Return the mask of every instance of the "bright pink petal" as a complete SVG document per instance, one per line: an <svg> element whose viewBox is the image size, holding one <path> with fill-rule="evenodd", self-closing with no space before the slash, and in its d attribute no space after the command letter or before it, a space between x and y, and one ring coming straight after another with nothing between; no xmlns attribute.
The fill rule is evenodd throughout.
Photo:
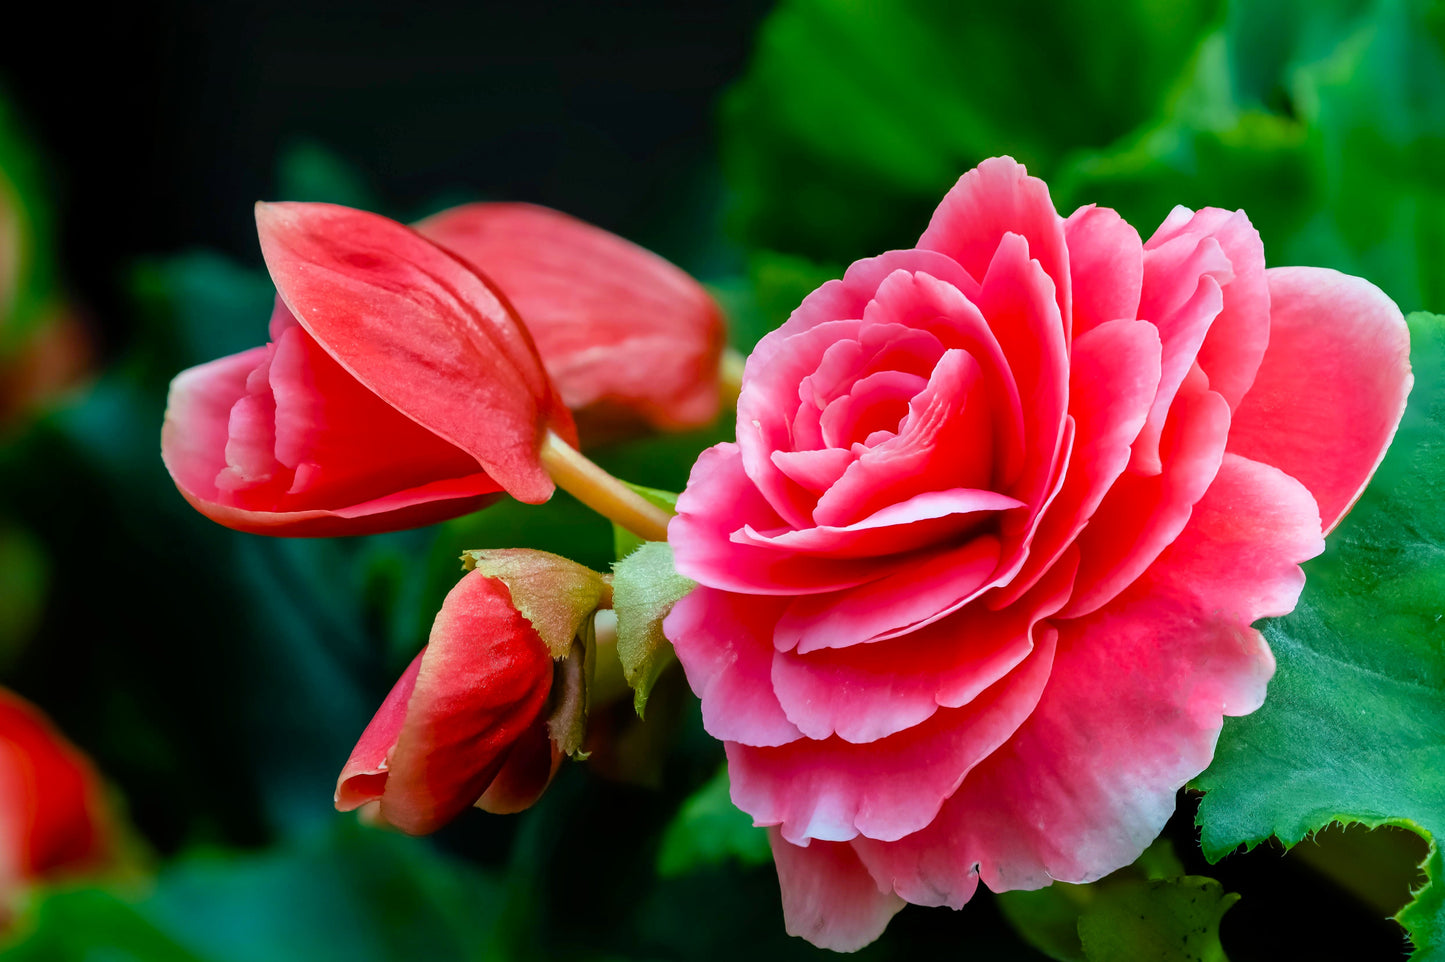
<svg viewBox="0 0 1445 962"><path fill-rule="evenodd" d="M1235 414L1228 445L1231 451L1278 467L1303 482L1317 500L1326 532L1332 529L1357 498L1382 458L1402 415L1411 384L1408 331L1398 306L1369 282L1325 269L1292 267L1267 271L1272 308L1269 348L1254 385Z"/></svg>
<svg viewBox="0 0 1445 962"><path fill-rule="evenodd" d="M1181 385L1194 367L1201 346L1224 304L1223 288L1233 277L1232 266L1216 239L1191 234L1178 236L1144 253L1144 283L1139 316L1157 325L1162 345L1161 377L1158 392L1146 423L1135 445L1132 463L1139 471L1156 474L1159 469L1159 440Z"/></svg>
<svg viewBox="0 0 1445 962"><path fill-rule="evenodd" d="M840 952L855 952L880 936L890 920L906 904L891 892L880 890L849 845L816 841L804 847L784 841L776 829L770 829L768 835L779 877L786 930L790 935L801 937L818 947Z"/></svg>
<svg viewBox="0 0 1445 962"><path fill-rule="evenodd" d="M957 547L940 549L917 556L896 572L847 591L799 596L791 600L775 627L774 644L779 651L796 649L801 653L877 641L911 631L954 612L989 587L999 567L1001 547L996 537L978 536Z"/></svg>
<svg viewBox="0 0 1445 962"><path fill-rule="evenodd" d="M1076 430L1068 469L1061 489L1047 509L1032 542L1030 554L1021 572L989 601L991 608L1011 604L1038 580L1082 530L1131 459L1131 447L1143 425L1157 390L1160 373L1160 342L1156 327L1146 321L1112 320L1091 327L1075 337L1071 361L1069 403Z"/></svg>
<svg viewBox="0 0 1445 962"><path fill-rule="evenodd" d="M762 825L779 825L782 837L796 844L808 839L843 842L860 835L893 841L927 826L970 769L1006 741L1034 708L1053 664L1054 631L1042 625L1035 633L1033 653L1007 677L961 708L941 710L915 727L866 744L852 744L835 737L822 741L800 740L774 748L749 747L730 741L726 746L734 802Z"/></svg>
<svg viewBox="0 0 1445 962"><path fill-rule="evenodd" d="M547 648L530 623L513 607L506 583L477 571L466 574L447 596L433 626L391 755L381 801L381 814L389 823L413 835L432 832L475 803L495 778L512 748L543 713L551 687L554 666Z"/></svg>
<svg viewBox="0 0 1445 962"><path fill-rule="evenodd" d="M676 602L663 624L664 635L671 641L693 691L701 699L704 728L716 738L760 746L776 746L801 738L801 733L787 718L774 695L769 680L772 656L771 631L784 601L777 598L741 595L700 587Z"/></svg>
<svg viewBox="0 0 1445 962"><path fill-rule="evenodd" d="M689 483L677 502L677 513L668 526L677 572L702 584L726 590L781 595L803 594L849 587L879 576L908 559L836 559L784 553L732 539L732 535L750 525L755 531L782 528L784 523L745 474L737 445L725 442L703 452L693 466Z"/></svg>
<svg viewBox="0 0 1445 962"><path fill-rule="evenodd" d="M942 252L957 261L975 278L983 278L1006 234L1013 233L1027 241L1027 253L1053 282L1059 315L1066 319L1072 316L1069 277L1069 256L1063 225L1043 181L1027 175L1025 168L1007 156L987 159L961 177L939 205L918 244L920 248Z"/></svg>
<svg viewBox="0 0 1445 962"><path fill-rule="evenodd" d="M659 256L608 232L552 209L519 203L479 203L452 208L416 224L418 232L462 257L497 285L521 316L562 399L574 410L593 408L583 419L602 420L621 414L636 414L656 427L668 430L710 424L718 409L718 359L726 337L721 310L705 289L687 274Z"/></svg>
<svg viewBox="0 0 1445 962"><path fill-rule="evenodd" d="M1073 300L1072 334L1075 339L1095 327L1112 320L1137 318L1143 277L1143 246L1137 231L1113 210L1090 205L1077 209L1065 222L1064 230L1069 252L1069 267Z"/></svg>
<svg viewBox="0 0 1445 962"><path fill-rule="evenodd" d="M553 390L526 329L496 290L461 260L402 225L376 215L328 204L258 204L257 219L263 254L282 299L308 333L360 383L409 418L473 456L498 483L520 501L545 502L555 487L537 457L542 437L549 428L574 440L570 417Z"/></svg>
<svg viewBox="0 0 1445 962"><path fill-rule="evenodd" d="M1069 371L1067 332L1055 298L1054 283L1020 235L1011 233L1002 235L976 301L996 336L1016 382L1024 411L1024 461L1018 478L1001 490L1031 506L1004 527L1005 534L1016 534L1032 527L1044 503L1051 483L1055 480L1066 414Z"/></svg>
<svg viewBox="0 0 1445 962"><path fill-rule="evenodd" d="M1224 286L1222 307L1198 352L1197 361L1209 379L1210 388L1221 395L1234 410L1253 382L1271 335L1269 329L1270 294L1265 279L1265 261L1261 238L1244 212L1205 208L1195 213L1181 207L1174 210L1144 247L1150 251L1178 237L1210 237L1218 243L1230 262L1233 278Z"/></svg>
<svg viewBox="0 0 1445 962"><path fill-rule="evenodd" d="M1054 613L1067 597L1072 566L1060 565L1057 577L1030 598L999 613L978 607L966 608L904 635L843 648L825 648L805 653L783 649L774 656L771 677L773 690L786 715L808 738L823 739L835 734L847 742L868 743L917 725L941 708L958 708L968 704L1018 666L1033 649L1032 628L1038 620Z"/></svg>
<svg viewBox="0 0 1445 962"><path fill-rule="evenodd" d="M860 839L854 845L874 875L911 903L961 905L973 892L975 870L994 891L1037 888L1053 880L1088 882L1132 861L1161 829L1174 808L1176 791L1210 762L1223 716L1245 714L1259 707L1274 665L1268 646L1250 624L1258 618L1283 614L1293 608L1304 579L1297 564L1323 549L1312 499L1302 486L1276 469L1230 455L1185 529L1140 582L1101 611L1078 621L1056 621L1061 633L1055 669L1039 705L1011 739L972 772L927 829L887 845Z"/></svg>
<svg viewBox="0 0 1445 962"><path fill-rule="evenodd" d="M1065 613L1077 618L1104 605L1141 575L1186 526L1194 506L1215 478L1224 453L1230 425L1227 401L1205 387L1206 378L1196 370L1180 389L1160 444L1162 470L1156 475L1130 468L1116 481L1077 540L1082 560L1075 595Z"/></svg>
<svg viewBox="0 0 1445 962"><path fill-rule="evenodd" d="M759 532L748 526L731 536L734 541L781 551L807 553L822 557L857 558L899 553L929 546L950 535L957 536L961 531L979 527L997 512L1020 507L1022 503L1005 495L971 488L957 488L940 491L928 491L888 506L854 524L840 527L820 526L798 530L784 528L774 532Z"/></svg>

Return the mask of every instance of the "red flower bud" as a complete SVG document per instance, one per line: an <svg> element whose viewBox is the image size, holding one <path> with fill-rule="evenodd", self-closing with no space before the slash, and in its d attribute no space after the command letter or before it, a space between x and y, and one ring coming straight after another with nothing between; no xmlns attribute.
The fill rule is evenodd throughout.
<svg viewBox="0 0 1445 962"><path fill-rule="evenodd" d="M516 610L506 583L477 569L466 574L447 596L433 626L429 642L398 681L359 740L338 781L335 807L346 812L378 800L380 818L406 832L419 835L434 831L475 803L492 812L513 812L529 806L547 786L562 757L547 734L547 707L554 671L552 654L530 621Z"/></svg>
<svg viewBox="0 0 1445 962"><path fill-rule="evenodd" d="M61 735L33 705L8 690L0 689L0 894L9 895L17 885L31 880L99 868L110 860L113 850L112 831L100 780L89 760Z"/></svg>
<svg viewBox="0 0 1445 962"><path fill-rule="evenodd" d="M546 501L554 487L537 454L548 430L574 441L572 418L553 389L528 333L502 294L461 260L402 225L375 214L324 204L260 204L256 210L262 250L280 296L271 323L271 344L183 371L172 383L162 435L162 456L181 493L202 513L232 528L268 534L303 535L357 534L422 525L476 510L505 492L530 503Z"/></svg>
<svg viewBox="0 0 1445 962"><path fill-rule="evenodd" d="M725 337L724 317L715 301L693 278L663 258L620 237L555 210L522 203L476 203L446 210L416 224L418 232L456 253L496 283L522 316L564 401L576 414L584 439L611 436L638 425L671 431L707 425L716 417L719 403L718 368Z"/></svg>

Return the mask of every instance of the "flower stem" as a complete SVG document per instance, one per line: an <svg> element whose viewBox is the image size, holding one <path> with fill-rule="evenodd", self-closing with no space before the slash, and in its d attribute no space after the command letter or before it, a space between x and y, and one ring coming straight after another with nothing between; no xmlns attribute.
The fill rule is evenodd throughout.
<svg viewBox="0 0 1445 962"><path fill-rule="evenodd" d="M646 541L666 541L667 524L673 513L651 503L573 448L550 429L539 451L542 464L557 485L586 505Z"/></svg>

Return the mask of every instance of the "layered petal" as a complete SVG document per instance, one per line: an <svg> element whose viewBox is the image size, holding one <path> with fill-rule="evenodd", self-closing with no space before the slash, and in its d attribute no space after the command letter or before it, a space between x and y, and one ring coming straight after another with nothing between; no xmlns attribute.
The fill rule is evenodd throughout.
<svg viewBox="0 0 1445 962"><path fill-rule="evenodd" d="M1053 675L1036 709L1008 742L974 770L928 828L890 845L860 839L855 846L872 872L910 902L959 906L971 896L978 876L995 891L1038 888L1054 879L1088 882L1132 861L1155 836L1174 807L1175 791L1209 764L1223 716L1245 714L1259 706L1275 663L1252 621L1292 610L1304 581L1298 564L1323 549L1313 500L1301 485L1276 469L1229 454L1186 528L1143 578L1122 596L1088 618L1055 621L1061 635Z"/></svg>
<svg viewBox="0 0 1445 962"><path fill-rule="evenodd" d="M498 287L523 318L552 381L589 436L605 435L635 419L666 431L701 426L712 422L718 409L718 363L726 335L721 310L699 283L666 260L613 234L554 210L523 203L476 203L449 209L415 224L418 232L463 258Z"/></svg>
<svg viewBox="0 0 1445 962"><path fill-rule="evenodd" d="M274 343L186 370L172 380L161 438L162 459L181 493L198 511L230 528L273 535L316 536L370 533L423 525L478 510L500 497L500 487L471 456L407 418L356 382L300 328L284 305L279 304L272 324Z"/></svg>
<svg viewBox="0 0 1445 962"><path fill-rule="evenodd" d="M1267 271L1271 309L1270 343L1253 385L1235 413L1228 450L1276 466L1301 481L1316 498L1325 530L1330 531L1359 496L1382 458L1402 415L1413 380L1409 364L1409 334L1399 308L1375 286L1362 279L1319 268L1291 267Z"/></svg>

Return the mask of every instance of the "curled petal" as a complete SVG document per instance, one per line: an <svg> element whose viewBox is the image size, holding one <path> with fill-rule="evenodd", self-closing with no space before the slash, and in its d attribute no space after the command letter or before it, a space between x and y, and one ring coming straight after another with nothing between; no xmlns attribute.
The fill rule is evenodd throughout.
<svg viewBox="0 0 1445 962"><path fill-rule="evenodd" d="M1317 500L1325 530L1330 531L1358 497L1381 460L1400 420L1413 380L1409 364L1409 335L1399 308L1375 286L1364 280L1325 269L1294 267L1268 270L1271 311L1270 344L1253 386L1236 412L1228 443L1230 451L1276 466L1303 482Z"/></svg>
<svg viewBox="0 0 1445 962"><path fill-rule="evenodd" d="M656 428L678 429L708 425L716 415L718 404L718 364L725 337L722 311L700 284L666 260L613 234L552 209L521 203L476 203L445 210L416 224L416 231L462 257L499 287L521 316L563 401L597 434L615 419L639 419Z"/></svg>
<svg viewBox="0 0 1445 962"><path fill-rule="evenodd" d="M428 430L471 455L502 488L520 500L535 503L547 500L554 487L537 454L548 428L574 437L570 416L551 386L528 332L503 296L463 261L405 226L378 215L326 204L258 204L257 221L263 255L281 297L307 333L369 391Z"/></svg>

